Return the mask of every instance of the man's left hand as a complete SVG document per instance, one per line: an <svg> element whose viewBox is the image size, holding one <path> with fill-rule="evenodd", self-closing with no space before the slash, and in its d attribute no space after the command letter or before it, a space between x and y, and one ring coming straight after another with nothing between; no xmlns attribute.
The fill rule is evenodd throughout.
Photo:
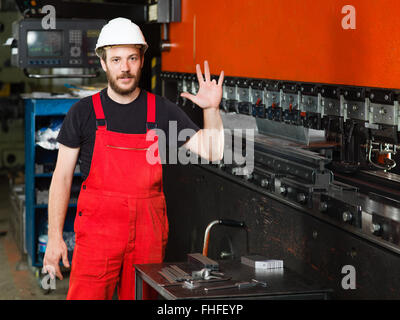
<svg viewBox="0 0 400 320"><path fill-rule="evenodd" d="M181 93L181 96L190 100L197 105L203 109L215 108L218 109L222 98L222 86L224 78L224 73L222 70L217 82L215 79L211 80L210 77L210 71L209 66L207 60L204 63L204 79L203 77L200 65L198 63L196 66L196 71L199 84L199 90L195 96L187 92Z"/></svg>

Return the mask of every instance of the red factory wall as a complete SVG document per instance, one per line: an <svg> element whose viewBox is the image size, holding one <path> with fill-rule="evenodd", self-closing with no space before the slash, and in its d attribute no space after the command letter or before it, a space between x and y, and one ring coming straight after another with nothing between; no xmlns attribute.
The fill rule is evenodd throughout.
<svg viewBox="0 0 400 320"><path fill-rule="evenodd" d="M400 0L259 0L182 0L182 23L170 23L170 41L174 45L170 52L162 53L162 71L170 71L195 73L195 64L208 60L213 74L217 74L222 68L227 76L235 76L329 83L390 88L400 88ZM349 4L355 8L355 29L343 29L342 20L349 23L349 11L342 12L342 8Z"/></svg>

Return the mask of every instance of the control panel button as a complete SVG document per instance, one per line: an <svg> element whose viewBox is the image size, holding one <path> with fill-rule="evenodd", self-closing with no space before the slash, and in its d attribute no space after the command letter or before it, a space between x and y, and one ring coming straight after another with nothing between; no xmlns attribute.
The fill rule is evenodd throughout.
<svg viewBox="0 0 400 320"><path fill-rule="evenodd" d="M79 57L81 54L81 48L76 46L74 46L70 48L70 53L71 57Z"/></svg>

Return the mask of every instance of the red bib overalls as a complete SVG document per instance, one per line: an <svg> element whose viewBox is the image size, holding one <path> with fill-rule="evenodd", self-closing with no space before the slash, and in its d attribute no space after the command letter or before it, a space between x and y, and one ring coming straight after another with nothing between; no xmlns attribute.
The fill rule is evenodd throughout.
<svg viewBox="0 0 400 320"><path fill-rule="evenodd" d="M159 160L157 137L151 129L151 125L155 123L155 96L147 92L147 129L152 141L146 141L146 134L124 134L107 130L105 118L99 92L92 97L96 117L97 127L94 150L89 175L82 184L77 206L77 213L74 225L76 236L76 243L73 255L67 299L111 299L118 282L118 299L134 299L134 264L151 263L160 263L163 259L168 236L168 224L165 200L162 185L162 170L161 161L148 161L146 154L149 152ZM149 298L155 295L145 286L143 294Z"/></svg>

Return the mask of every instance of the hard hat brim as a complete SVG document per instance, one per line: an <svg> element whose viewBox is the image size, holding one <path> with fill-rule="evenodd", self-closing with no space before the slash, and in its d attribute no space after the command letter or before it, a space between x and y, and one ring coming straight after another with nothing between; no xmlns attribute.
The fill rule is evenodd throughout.
<svg viewBox="0 0 400 320"><path fill-rule="evenodd" d="M117 44L113 45L106 45L96 48L95 51L96 55L100 58L101 58L99 51L109 49L107 48L118 47L134 46L137 48L141 49L143 53L143 54L147 51L148 47L148 45L146 44Z"/></svg>

